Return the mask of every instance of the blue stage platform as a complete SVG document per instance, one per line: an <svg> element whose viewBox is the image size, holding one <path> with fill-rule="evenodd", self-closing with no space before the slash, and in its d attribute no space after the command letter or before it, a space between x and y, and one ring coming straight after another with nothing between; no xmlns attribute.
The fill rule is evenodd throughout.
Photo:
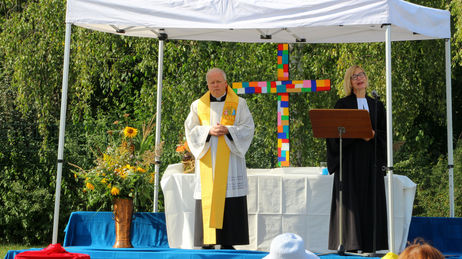
<svg viewBox="0 0 462 259"><path fill-rule="evenodd" d="M93 259L106 259L110 258L125 259L156 259L185 258L190 259L199 258L203 259L220 257L226 259L259 259L267 256L268 252L240 250L205 250L169 248L168 243L164 213L136 213L133 221L131 238L134 248L111 248L115 241L114 224L111 212L75 212L71 214L66 230L63 246L67 252L88 254ZM439 249L444 255L462 259L462 218L432 218L412 217L408 238L411 242L417 237L422 238ZM42 248L35 248L24 250L11 250L6 254L5 259L14 259L15 255L21 252L31 250L38 250ZM343 257L336 254L322 255L321 259L339 259ZM348 256L348 258L354 259L365 258L360 256Z"/></svg>
<svg viewBox="0 0 462 259"><path fill-rule="evenodd" d="M195 250L189 249L151 248L153 249L121 248L116 249L106 248L76 247L65 247L66 251L73 253L81 253L90 255L91 259L172 259L211 259L215 258L226 259L260 259L264 257L269 253L265 252L240 250ZM5 259L13 259L15 255L23 251L30 251L28 250L19 250L9 251L5 257ZM334 254L330 255L325 255L321 256L321 259L341 259L345 257ZM364 257L358 256L348 256L349 259L364 259ZM377 257L369 257L372 258L379 258Z"/></svg>
<svg viewBox="0 0 462 259"><path fill-rule="evenodd" d="M462 257L462 218L429 217L413 217L411 221L408 237L408 241L411 242L416 238L421 238L441 251L445 256L449 257L451 256Z"/></svg>
<svg viewBox="0 0 462 259"><path fill-rule="evenodd" d="M75 212L71 213L68 223L65 229L65 235L63 247L72 247L76 246L81 247L104 248L111 247L115 244L115 226L112 212L95 212L84 211L80 212ZM140 212L134 214L131 229L131 239L132 245L136 248L168 248L167 232L166 228L165 213L160 213Z"/></svg>

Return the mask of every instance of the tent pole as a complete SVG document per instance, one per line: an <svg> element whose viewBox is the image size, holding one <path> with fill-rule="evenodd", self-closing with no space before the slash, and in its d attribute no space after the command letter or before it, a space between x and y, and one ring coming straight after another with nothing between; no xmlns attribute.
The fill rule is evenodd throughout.
<svg viewBox="0 0 462 259"><path fill-rule="evenodd" d="M396 253L395 249L394 234L394 222L393 187L393 152L392 115L392 88L391 65L391 25L385 25L386 29L386 95L386 105L387 133L387 156L388 178L388 204L389 234L389 248L390 252Z"/></svg>
<svg viewBox="0 0 462 259"><path fill-rule="evenodd" d="M448 156L449 183L449 189L450 211L450 217L454 217L454 196L453 173L454 168L453 155L453 135L452 112L452 102L451 69L451 44L450 39L445 39L445 52L446 74L446 102L447 124L447 134Z"/></svg>
<svg viewBox="0 0 462 259"><path fill-rule="evenodd" d="M164 44L164 40L159 40L158 70L157 87L157 97L156 120L156 131L155 142L156 150L160 146L161 125L161 108L162 96L163 64ZM153 204L154 202L153 211L158 213L158 196L159 180L160 158L156 151L155 164L155 174L154 193Z"/></svg>
<svg viewBox="0 0 462 259"><path fill-rule="evenodd" d="M60 117L59 140L58 146L57 167L56 187L55 194L55 203L53 221L53 225L52 244L56 244L58 236L59 211L60 207L60 196L62 176L63 160L64 147L65 129L66 120L67 100L68 85L69 63L70 51L71 29L71 23L66 23L65 42L64 59L63 68L62 91Z"/></svg>

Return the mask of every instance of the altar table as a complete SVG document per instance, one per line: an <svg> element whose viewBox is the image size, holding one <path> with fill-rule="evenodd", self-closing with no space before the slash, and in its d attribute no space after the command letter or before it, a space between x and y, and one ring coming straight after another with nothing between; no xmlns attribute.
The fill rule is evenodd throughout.
<svg viewBox="0 0 462 259"><path fill-rule="evenodd" d="M247 199L248 204L250 245L235 247L238 249L268 251L273 238L279 234L286 232L296 233L304 239L307 250L320 253L329 252L328 248L327 250L333 175L321 175L321 168L315 167L289 167L287 168L263 169L247 169L249 188ZM194 248L193 242L194 232L194 202L193 198L194 184L194 174L184 174L182 164L173 164L168 166L161 180L161 185L164 195L165 212L167 228L168 241L170 248L180 248L189 249ZM393 175L393 184L395 249L402 251L405 247L411 219L416 186L408 177L399 175ZM388 186L388 178L386 177L385 182Z"/></svg>

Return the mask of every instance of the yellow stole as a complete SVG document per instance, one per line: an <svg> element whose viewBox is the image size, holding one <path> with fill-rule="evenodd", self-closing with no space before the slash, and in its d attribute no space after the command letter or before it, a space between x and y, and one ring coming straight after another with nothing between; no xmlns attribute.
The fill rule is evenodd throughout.
<svg viewBox="0 0 462 259"><path fill-rule="evenodd" d="M224 206L226 196L229 160L230 150L225 141L224 136L219 136L218 142L214 174L213 173L212 157L210 149L207 152L200 160L201 188L202 209L203 223L204 244L216 244L216 229L221 229L223 224ZM232 89L228 85L227 94L221 118L220 125L233 125L235 118L239 101L238 97ZM210 93L209 91L201 97L198 104L198 115L202 125L210 125Z"/></svg>

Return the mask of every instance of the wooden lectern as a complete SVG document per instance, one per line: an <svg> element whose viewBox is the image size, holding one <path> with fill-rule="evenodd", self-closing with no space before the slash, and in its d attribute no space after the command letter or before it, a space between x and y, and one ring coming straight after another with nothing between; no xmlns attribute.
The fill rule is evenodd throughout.
<svg viewBox="0 0 462 259"><path fill-rule="evenodd" d="M372 138L372 128L368 110L346 109L314 109L309 111L314 137L319 138ZM344 128L343 132L340 133L339 128Z"/></svg>
<svg viewBox="0 0 462 259"><path fill-rule="evenodd" d="M368 110L348 109L314 109L309 111L314 137L319 138L339 138L339 209L339 246L336 252L340 255L345 255L345 249L343 245L343 189L342 166L342 138L373 138L373 133Z"/></svg>

